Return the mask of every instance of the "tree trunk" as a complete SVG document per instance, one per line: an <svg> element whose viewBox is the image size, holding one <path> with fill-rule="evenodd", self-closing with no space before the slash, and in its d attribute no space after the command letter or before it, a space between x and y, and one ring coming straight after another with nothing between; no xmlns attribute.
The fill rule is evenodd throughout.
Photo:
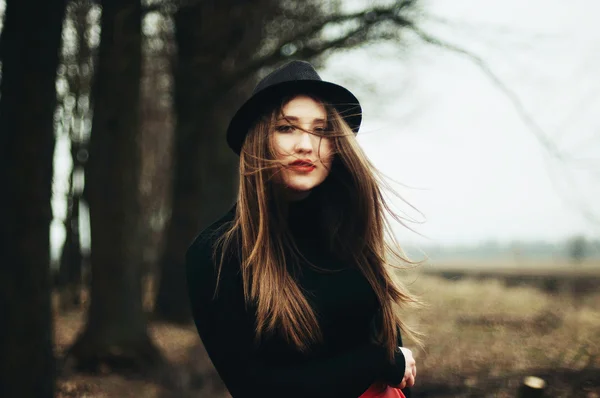
<svg viewBox="0 0 600 398"><path fill-rule="evenodd" d="M101 40L99 50L98 65L93 87L94 101L94 114L86 175L86 188L89 200L92 245L91 256L91 300L86 326L69 352L69 363L84 370L95 370L100 366L121 370L140 370L157 365L161 359L147 332L147 322L142 305L140 227L139 180L140 158L138 141L139 131L139 106L141 63L141 5L139 0L106 0L102 2Z"/></svg>
<svg viewBox="0 0 600 398"><path fill-rule="evenodd" d="M71 144L71 153L72 167L69 180L69 187L67 198L68 207L65 222L66 239L61 254L59 265L58 277L59 305L62 312L79 307L81 303L82 275L82 269L84 260L80 241L79 228L79 208L82 192L81 177L86 159L88 135L83 131L82 122L91 117L88 106L81 101L82 97L89 97L90 87L90 74L82 72L92 66L91 51L87 38L86 32L89 27L87 17L91 7L91 3L87 1L72 2L67 9L67 18L73 22L77 43L76 53L64 56L62 62L66 70L66 76L71 95L75 98L75 103L70 112L64 112L62 125L68 133ZM64 96L62 106L66 108L64 101Z"/></svg>
<svg viewBox="0 0 600 398"><path fill-rule="evenodd" d="M4 398L18 397L51 398L54 392L55 365L52 349L52 320L50 300L50 266L49 227L52 216L50 203L54 144L53 129L53 115L56 105L55 82L65 5L65 0L42 0L27 2L7 0L4 28L0 40L2 49L2 79L0 89L0 178L3 188L0 197L1 227L0 246L0 395Z"/></svg>
<svg viewBox="0 0 600 398"><path fill-rule="evenodd" d="M79 230L79 211L80 193L75 190L73 179L77 169L76 164L76 156L77 146L73 146L71 151L74 164L69 181L70 187L67 199L67 215L64 223L66 232L65 241L61 253L58 277L58 284L60 299L60 311L67 311L79 307L81 300L81 272L83 260L81 250Z"/></svg>
<svg viewBox="0 0 600 398"><path fill-rule="evenodd" d="M158 273L158 264L164 243L164 227L170 213L171 185L171 167L173 136L172 83L171 59L175 54L174 50L175 46L172 29L167 26L173 21L170 17L156 24L161 28L144 36L143 47L144 64L141 91L141 128L142 178L140 182L143 226L142 230L144 257L144 305L147 312L152 310L156 296L156 277Z"/></svg>
<svg viewBox="0 0 600 398"><path fill-rule="evenodd" d="M224 1L217 4L201 2L189 7L181 7L175 15L177 58L174 68L174 107L176 118L173 164L172 213L166 227L165 248L160 264L161 273L155 307L155 315L161 319L177 323L187 323L191 320L184 271L184 256L187 248L196 234L230 207L236 199L238 158L226 145L225 132L229 117L243 96L238 91L248 91L249 87L238 81L236 93L224 93L222 87L229 86L227 79L233 66L248 59L258 50L263 38L263 22L272 8L267 8L268 1L244 4L238 1Z"/></svg>

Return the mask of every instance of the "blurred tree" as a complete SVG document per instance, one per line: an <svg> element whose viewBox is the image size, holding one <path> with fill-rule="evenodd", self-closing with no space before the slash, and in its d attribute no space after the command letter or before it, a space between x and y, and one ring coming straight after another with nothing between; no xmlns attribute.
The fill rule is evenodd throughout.
<svg viewBox="0 0 600 398"><path fill-rule="evenodd" d="M139 181L140 166L139 145L139 105L142 62L141 49L141 5L139 0L103 0L102 4L101 33L97 69L93 85L94 116L89 147L90 156L86 170L86 189L90 207L90 219L92 238L91 263L91 301L85 328L69 351L69 363L80 369L97 369L101 364L118 368L143 368L155 366L162 358L148 336L146 317L142 307Z"/></svg>
<svg viewBox="0 0 600 398"><path fill-rule="evenodd" d="M328 51L353 47L369 41L402 41L403 27L410 26L410 18L417 2L413 0L398 0L385 6L368 8L351 14L339 13L338 8L318 1L299 2L275 0L250 2L237 0L187 2L179 7L175 15L176 40L178 51L174 67L174 106L176 117L171 218L166 227L165 248L160 264L161 272L155 310L160 318L174 322L190 322L186 290L184 286L184 254L194 235L232 205L236 195L238 158L226 147L224 136L229 117L251 90L257 75L292 58L312 60Z"/></svg>
<svg viewBox="0 0 600 398"><path fill-rule="evenodd" d="M176 118L173 174L172 213L166 228L166 246L161 262L160 282L155 307L156 314L162 318L177 322L189 322L190 318L184 281L183 256L192 236L197 232L198 225L205 225L217 214L227 209L235 195L236 185L235 177L236 159L221 142L226 116L232 109L231 97L223 94L228 75L228 69L240 59L246 59L256 52L262 41L264 23L278 10L277 0L269 0L250 3L233 0L224 0L219 2L200 2L180 7L174 17L177 58L174 64L174 102Z"/></svg>
<svg viewBox="0 0 600 398"><path fill-rule="evenodd" d="M157 12L146 13L143 22L144 35L142 47L144 60L141 93L141 137L139 141L141 146L141 176L140 185L143 259L145 308L151 310L155 294L154 284L158 261L163 245L164 226L170 212L171 166L171 159L173 142L172 91L171 58L176 50L173 37L172 18L164 18Z"/></svg>
<svg viewBox="0 0 600 398"><path fill-rule="evenodd" d="M79 306L81 299L83 254L80 242L79 227L79 209L83 191L83 172L88 153L87 148L89 137L88 126L91 118L90 99L92 68L92 50L90 46L88 17L92 8L92 3L88 0L72 0L67 7L66 26L64 30L66 36L65 41L71 43L63 45L62 63L59 68L57 80L61 89L59 93L59 111L57 117L57 136L65 135L70 142L72 167L71 168L67 194L67 211L64 223L66 235L60 258L57 285L59 292L60 309L66 310Z"/></svg>
<svg viewBox="0 0 600 398"><path fill-rule="evenodd" d="M7 0L4 25L0 40L2 51L2 77L0 85L0 178L3 188L0 197L1 227L0 246L0 394L2 398L21 397L41 398L54 396L55 366L52 349L52 320L50 300L50 270L49 227L52 216L50 201L53 164L52 159L54 147L53 126L53 115L56 105L56 91L55 80L61 40L61 28L65 10L65 0L36 0L28 2Z"/></svg>
<svg viewBox="0 0 600 398"><path fill-rule="evenodd" d="M569 240L567 244L568 254L570 259L572 263L577 265L581 263L586 258L588 250L588 246L586 238L583 236L575 236Z"/></svg>

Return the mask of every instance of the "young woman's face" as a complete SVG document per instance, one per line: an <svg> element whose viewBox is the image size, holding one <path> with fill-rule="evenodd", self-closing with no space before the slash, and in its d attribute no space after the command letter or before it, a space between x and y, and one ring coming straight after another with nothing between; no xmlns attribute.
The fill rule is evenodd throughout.
<svg viewBox="0 0 600 398"><path fill-rule="evenodd" d="M327 116L324 105L307 96L301 95L294 98L285 105L282 110L282 116L278 117L272 132L272 137L277 160L281 161L282 167L277 176L277 181L284 185L289 198L293 200L301 199L309 194L312 189L322 183L328 175L331 167L332 159L332 142L328 139L311 133L324 133L327 128Z"/></svg>

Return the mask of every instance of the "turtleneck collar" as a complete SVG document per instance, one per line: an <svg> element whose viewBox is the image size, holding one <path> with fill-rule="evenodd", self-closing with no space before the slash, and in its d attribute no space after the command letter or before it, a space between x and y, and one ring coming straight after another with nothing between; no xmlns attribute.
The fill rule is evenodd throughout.
<svg viewBox="0 0 600 398"><path fill-rule="evenodd" d="M316 236L321 229L321 220L322 216L318 190L314 189L306 198L300 200L288 202L288 225L293 235L300 237L309 235Z"/></svg>

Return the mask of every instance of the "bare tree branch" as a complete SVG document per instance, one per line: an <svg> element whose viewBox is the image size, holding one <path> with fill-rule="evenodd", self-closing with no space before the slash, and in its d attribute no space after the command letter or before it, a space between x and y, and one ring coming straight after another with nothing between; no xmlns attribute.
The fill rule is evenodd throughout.
<svg viewBox="0 0 600 398"><path fill-rule="evenodd" d="M336 14L330 15L301 30L294 32L294 35L281 40L277 48L279 48L288 43L301 42L309 38L313 37L323 29L328 24L342 23L355 20L372 25L378 22L395 19L399 21L403 21L406 25L409 21L399 16L399 13L410 5L414 3L414 0L403 0L392 6L388 7L382 7L364 10L360 12L349 14Z"/></svg>
<svg viewBox="0 0 600 398"><path fill-rule="evenodd" d="M581 160L565 155L548 136L541 126L529 114L516 93L503 83L499 77L495 74L487 63L479 56L463 48L432 36L413 25L409 28L416 33L422 40L426 42L448 50L466 57L477 66L509 100L526 126L534 135L538 141L548 152L555 159L563 163L569 162L569 164L582 164ZM579 200L577 204L571 199L567 198L565 194L562 190L558 189L559 193L566 202L573 205L580 213L584 218L593 224L600 225L600 219L590 206ZM570 191L575 192L573 177L569 176L567 180L570 185ZM550 179L556 184L555 177Z"/></svg>
<svg viewBox="0 0 600 398"><path fill-rule="evenodd" d="M590 205L580 198L575 198L567 194L579 191L578 190L569 169L562 168L563 179L568 185L566 189L559 186L557 171L551 167L546 167L551 181L555 189L559 194L564 203L578 211L582 217L584 219L596 226L600 227L600 216L594 211ZM549 166L553 166L550 163Z"/></svg>
<svg viewBox="0 0 600 398"><path fill-rule="evenodd" d="M564 161L568 160L566 155L562 153L552 140L548 136L541 126L536 122L526 109L517 94L506 85L502 81L493 71L489 65L479 56L467 50L456 45L432 36L424 32L411 23L410 29L418 35L422 40L426 42L453 52L467 58L476 65L509 100L520 118L543 146L547 151L560 161Z"/></svg>
<svg viewBox="0 0 600 398"><path fill-rule="evenodd" d="M285 57L282 53L282 49L286 44L298 43L300 49L292 55L305 59L309 59L319 55L330 49L352 47L352 40L367 32L380 23L392 21L400 26L412 26L409 20L401 16L399 13L416 2L412 0L402 0L389 7L381 7L350 14L332 14L309 26L302 30L296 32L291 36L282 39L273 51L250 61L233 72L229 77L229 81L232 85L251 76L262 68L275 65ZM352 21L359 22L359 27L347 32L343 36L330 41L327 41L316 47L312 47L305 44L319 34L328 24L339 24Z"/></svg>

